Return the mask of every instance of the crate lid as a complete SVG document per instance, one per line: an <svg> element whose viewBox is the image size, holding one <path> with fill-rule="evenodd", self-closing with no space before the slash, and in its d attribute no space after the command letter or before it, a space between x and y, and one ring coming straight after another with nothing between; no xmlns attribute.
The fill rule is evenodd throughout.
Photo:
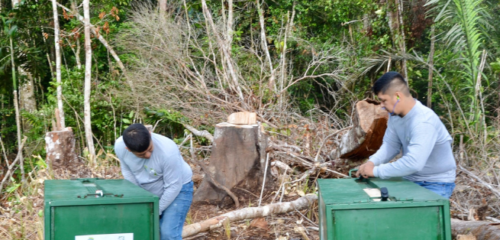
<svg viewBox="0 0 500 240"><path fill-rule="evenodd" d="M158 201L158 196L155 195L139 187L124 179L111 179L107 180L96 178L83 178L85 179L62 180L48 180L44 181L44 197L45 203L52 206L61 205L83 205L102 204L142 202L151 202Z"/></svg>
<svg viewBox="0 0 500 240"><path fill-rule="evenodd" d="M321 191L322 200L326 205L333 204L346 204L368 202L377 203L376 199L372 198L364 189L381 188L385 187L388 191L390 199L392 199L392 203L411 202L445 201L449 200L410 181L400 178L383 179L375 178L360 180L353 178L346 179L317 179L320 193ZM382 202L385 204L390 202Z"/></svg>

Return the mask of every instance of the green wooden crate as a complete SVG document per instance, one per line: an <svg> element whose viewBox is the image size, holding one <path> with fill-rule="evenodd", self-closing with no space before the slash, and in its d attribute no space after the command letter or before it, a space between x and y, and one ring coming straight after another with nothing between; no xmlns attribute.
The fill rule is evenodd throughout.
<svg viewBox="0 0 500 240"><path fill-rule="evenodd" d="M159 228L158 197L126 180L119 179L115 180L91 179L78 179L76 180L48 180L44 182L45 187L44 202L44 228L45 240L99 240L103 239L110 240L159 240Z"/></svg>
<svg viewBox="0 0 500 240"><path fill-rule="evenodd" d="M451 240L451 231L449 207L449 200L412 182L400 178L385 180L374 178L360 180L356 179L318 179L319 195L320 239L325 240L370 240ZM380 196L371 197L364 189L379 189L384 187L388 189L389 196L388 201L382 201Z"/></svg>

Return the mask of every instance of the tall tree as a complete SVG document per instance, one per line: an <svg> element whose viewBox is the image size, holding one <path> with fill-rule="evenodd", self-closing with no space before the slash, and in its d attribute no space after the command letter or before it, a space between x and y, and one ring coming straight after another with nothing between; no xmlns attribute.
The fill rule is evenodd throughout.
<svg viewBox="0 0 500 240"><path fill-rule="evenodd" d="M12 71L12 75L14 91L13 91L16 120L17 132L18 146L22 145L21 144L21 125L20 120L19 105L17 87L16 71L14 48L13 42L12 35L15 31L9 31L11 32L9 37L10 43L10 47ZM18 152L20 161L20 167L22 178L22 182L26 181L25 180L24 166L24 162L23 155L21 149ZM17 8L18 3L19 5L19 0L13 0L12 3L13 8Z"/></svg>
<svg viewBox="0 0 500 240"><path fill-rule="evenodd" d="M91 85L91 80L92 54L90 33L91 27L90 23L89 0L83 0L84 16L85 54L85 71L84 94L84 118L85 134L87 142L87 147L92 161L96 160L95 159L95 150L93 141L93 137L91 125L91 111L90 107Z"/></svg>
<svg viewBox="0 0 500 240"><path fill-rule="evenodd" d="M62 96L61 73L61 59L59 33L60 29L59 28L59 21L58 16L57 5L56 0L52 0L53 13L54 21L53 19L54 25L54 35L55 47L56 67L56 71L57 93L57 107L58 105L61 127L65 129L65 120L62 100Z"/></svg>

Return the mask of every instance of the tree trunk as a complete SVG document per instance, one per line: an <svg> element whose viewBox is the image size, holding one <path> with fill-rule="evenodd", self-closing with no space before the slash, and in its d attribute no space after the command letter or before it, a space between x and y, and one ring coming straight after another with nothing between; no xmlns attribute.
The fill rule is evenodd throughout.
<svg viewBox="0 0 500 240"><path fill-rule="evenodd" d="M20 169L22 177L22 181L24 184L25 180L24 165L24 161L22 152L21 147L21 127L19 110L18 97L17 91L15 89L13 93L14 97L14 103L16 119L17 132L18 144L19 147L18 156L20 163Z"/></svg>
<svg viewBox="0 0 500 240"><path fill-rule="evenodd" d="M72 129L68 127L67 128L46 133L45 139L46 145L46 152L47 154L46 159L50 170L55 170L63 168L75 172L82 163L80 162L78 157L75 151L75 138Z"/></svg>
<svg viewBox="0 0 500 240"><path fill-rule="evenodd" d="M456 219L451 219L452 233L453 237L457 237L455 236L459 235L473 234L478 240L496 240L500 239L500 223L495 223L480 221L464 221Z"/></svg>
<svg viewBox="0 0 500 240"><path fill-rule="evenodd" d="M394 47L399 49L400 53L404 54L406 51L405 41L404 28L402 14L402 10L403 6L400 0L391 0L387 1L387 5L388 3L387 10L387 16L390 30ZM403 77L407 80L406 60L401 61L401 68L400 72Z"/></svg>
<svg viewBox="0 0 500 240"><path fill-rule="evenodd" d="M427 107L430 108L432 107L432 97L433 77L433 67L434 69L433 62L434 55L435 49L435 28L434 24L431 28L431 43L429 57L429 65L428 84L427 103Z"/></svg>
<svg viewBox="0 0 500 240"><path fill-rule="evenodd" d="M54 20L54 35L55 47L56 67L56 71L57 93L57 105L58 107L61 120L61 124L62 128L65 128L65 119L63 107L62 97L61 74L61 56L60 51L59 28L59 24L56 0L52 0L53 16Z"/></svg>
<svg viewBox="0 0 500 240"><path fill-rule="evenodd" d="M37 107L36 103L34 83L32 75L28 72L24 71L22 67L18 67L18 71L20 76L25 76L25 81L20 85L19 92L19 108L31 113L36 111ZM30 123L25 119L21 117L22 130L25 132L29 132L31 128Z"/></svg>
<svg viewBox="0 0 500 240"><path fill-rule="evenodd" d="M91 74L92 54L90 32L90 21L89 4L89 0L83 0L84 16L84 24L85 46L85 71L84 94L84 120L85 134L87 142L87 147L92 161L96 160L95 159L95 152L93 140L93 136L91 126L91 111L90 107L91 85Z"/></svg>
<svg viewBox="0 0 500 240"><path fill-rule="evenodd" d="M167 11L167 0L159 0L158 3L158 7L160 11L161 12L163 13Z"/></svg>
<svg viewBox="0 0 500 240"><path fill-rule="evenodd" d="M353 115L353 126L351 130L342 136L342 139L339 147L338 154L340 158L345 158L355 160L364 159L375 153L380 148L387 127L388 113L380 107L380 103L370 99L365 99L357 103Z"/></svg>
<svg viewBox="0 0 500 240"><path fill-rule="evenodd" d="M265 152L267 139L267 135L261 132L258 125L235 125L227 123L222 123L216 125L210 163L206 169L216 182L236 194L248 194L240 189L244 189L257 195L260 193L265 167ZM219 203L228 196L227 192L213 185L208 179L204 179L200 186L194 195L193 201L198 202ZM273 184L270 176L268 175L266 184L267 188L271 187Z"/></svg>

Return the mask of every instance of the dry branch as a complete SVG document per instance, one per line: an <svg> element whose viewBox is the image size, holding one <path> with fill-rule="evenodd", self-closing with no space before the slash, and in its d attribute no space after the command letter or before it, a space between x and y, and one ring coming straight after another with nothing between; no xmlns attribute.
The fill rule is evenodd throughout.
<svg viewBox="0 0 500 240"><path fill-rule="evenodd" d="M222 223L227 220L231 222L268 216L272 214L278 214L290 212L296 210L301 210L306 208L310 206L317 200L317 195L309 194L296 200L290 202L276 203L261 207L252 207L241 209L227 213L201 222L188 225L183 228L182 237L188 237L207 230L222 226Z"/></svg>
<svg viewBox="0 0 500 240"><path fill-rule="evenodd" d="M183 124L183 126L194 134L194 135L207 138L210 142L213 142L214 140L214 138L208 131L204 130L201 131L189 125L185 124Z"/></svg>
<svg viewBox="0 0 500 240"><path fill-rule="evenodd" d="M459 169L464 172L470 176L475 179L484 186L488 188L490 190L500 199L500 192L494 188L489 184L471 172L459 165L458 164Z"/></svg>

